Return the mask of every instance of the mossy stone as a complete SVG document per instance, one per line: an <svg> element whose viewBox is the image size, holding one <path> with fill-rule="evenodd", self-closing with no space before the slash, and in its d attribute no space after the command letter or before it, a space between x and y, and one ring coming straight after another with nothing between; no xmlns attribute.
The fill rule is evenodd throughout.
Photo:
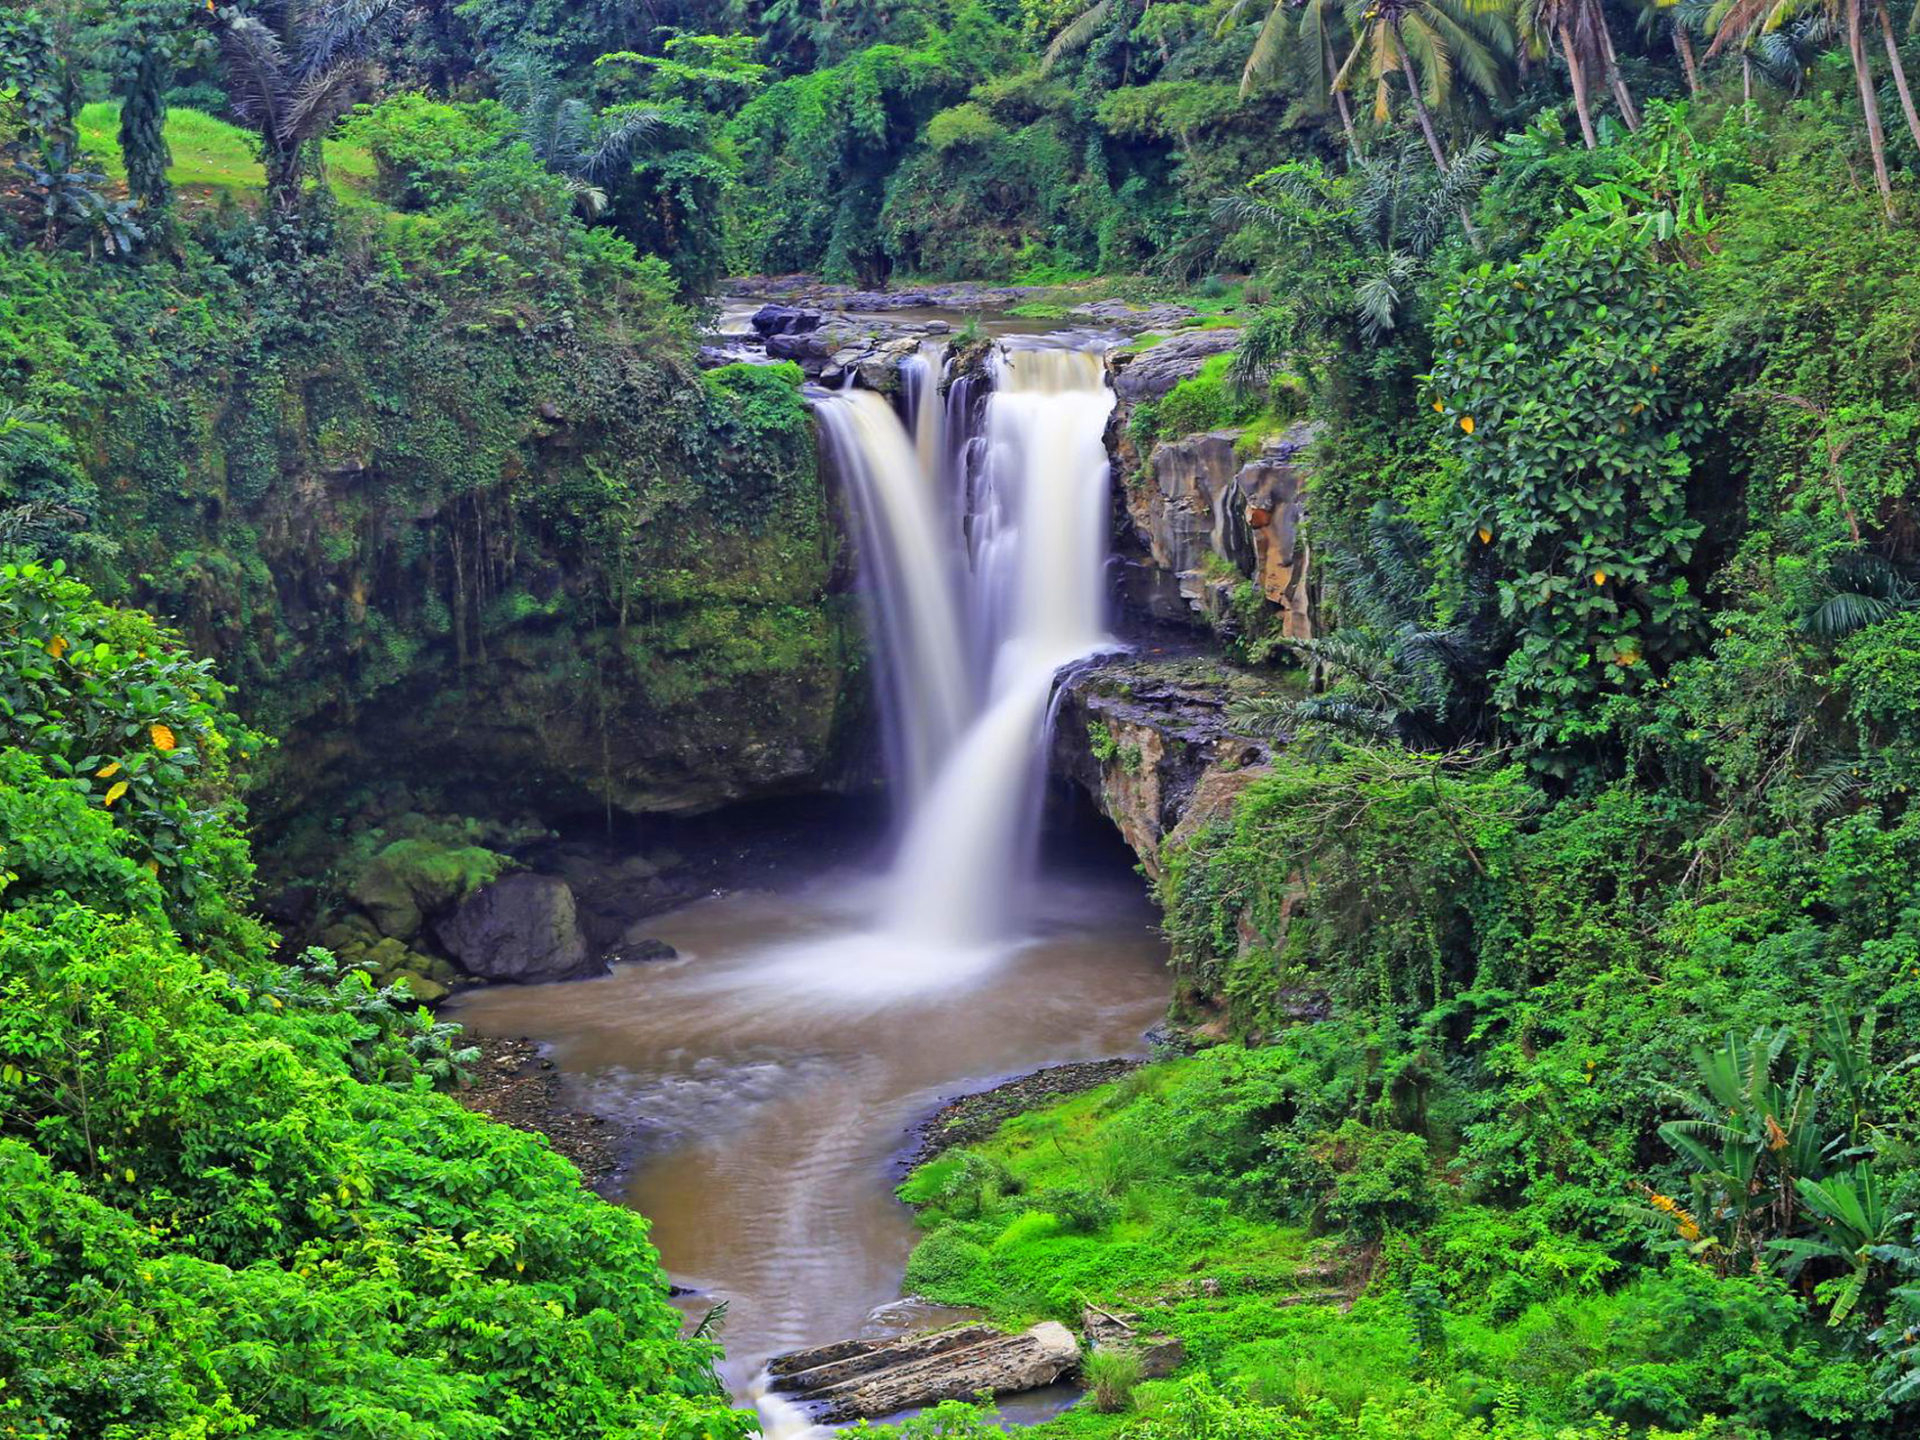
<svg viewBox="0 0 1920 1440"><path fill-rule="evenodd" d="M511 863L507 857L478 846L450 846L421 838L395 841L379 851L354 883L349 893L367 912L385 936L409 941L419 934L427 917L450 907L500 875Z"/></svg>

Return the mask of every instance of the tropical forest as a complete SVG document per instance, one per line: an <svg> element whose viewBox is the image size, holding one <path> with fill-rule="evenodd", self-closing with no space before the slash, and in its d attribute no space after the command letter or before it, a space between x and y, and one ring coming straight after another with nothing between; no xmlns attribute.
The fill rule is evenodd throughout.
<svg viewBox="0 0 1920 1440"><path fill-rule="evenodd" d="M1920 13L1882 0L0 0L0 1440L1900 1440L1920 1433Z"/></svg>

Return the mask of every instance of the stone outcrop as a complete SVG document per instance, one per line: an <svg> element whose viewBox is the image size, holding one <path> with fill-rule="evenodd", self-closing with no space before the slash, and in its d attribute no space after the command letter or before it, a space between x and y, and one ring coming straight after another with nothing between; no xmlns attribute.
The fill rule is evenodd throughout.
<svg viewBox="0 0 1920 1440"><path fill-rule="evenodd" d="M435 928L439 940L467 973L485 980L534 983L572 979L605 972L605 961L592 955L579 925L572 889L560 878L522 872L510 875L480 890Z"/></svg>
<svg viewBox="0 0 1920 1440"><path fill-rule="evenodd" d="M1134 851L1151 879L1160 877L1162 842L1229 814L1235 797L1264 772L1268 751L1262 743L1234 732L1226 713L1234 698L1262 692L1265 683L1208 658L1165 663L1119 656L1079 670L1062 687L1053 739L1052 769L1086 789Z"/></svg>
<svg viewBox="0 0 1920 1440"><path fill-rule="evenodd" d="M998 1394L1016 1393L1053 1383L1078 1367L1081 1349L1071 1332L1057 1322L1044 1322L1020 1334L1006 1335L981 1324L891 1340L850 1341L777 1357L767 1365L773 1389L810 1408L824 1422L876 1418L950 1399L967 1399L983 1391Z"/></svg>
<svg viewBox="0 0 1920 1440"><path fill-rule="evenodd" d="M1231 351L1238 345L1241 332L1233 327L1179 331L1139 351L1121 351L1112 360L1113 388L1124 406L1164 398L1179 382L1197 374L1208 360Z"/></svg>
<svg viewBox="0 0 1920 1440"><path fill-rule="evenodd" d="M1137 1361L1141 1379L1163 1379L1173 1374L1186 1359L1186 1346L1178 1337L1153 1332L1146 1327L1139 1316L1109 1312L1090 1305L1083 1309L1083 1327L1092 1353L1096 1355L1115 1354L1130 1355Z"/></svg>
<svg viewBox="0 0 1920 1440"><path fill-rule="evenodd" d="M1278 610L1278 632L1288 638L1305 639L1313 634L1310 587L1312 554L1304 535L1304 476L1297 458L1312 438L1311 427L1303 422L1246 455L1241 430L1220 430L1164 441L1153 448L1143 475L1126 493L1127 516L1153 567L1174 578L1181 600L1217 628L1232 628L1231 595L1245 580L1253 580L1266 600Z"/></svg>

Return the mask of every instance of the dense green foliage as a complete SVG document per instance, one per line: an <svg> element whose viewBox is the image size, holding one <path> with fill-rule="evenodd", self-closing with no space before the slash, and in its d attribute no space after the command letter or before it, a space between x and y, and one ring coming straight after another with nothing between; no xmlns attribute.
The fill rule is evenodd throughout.
<svg viewBox="0 0 1920 1440"><path fill-rule="evenodd" d="M595 1199L543 1143L470 1114L432 1090L467 1057L423 1011L413 1016L317 951L292 970L267 959L267 935L245 916L247 858L226 757L258 743L222 712L220 688L145 616L100 605L78 583L31 565L0 569L0 774L0 905L0 1309L0 1414L16 1435L729 1436L744 1428L719 1395L704 1342L683 1341L641 1219Z"/></svg>

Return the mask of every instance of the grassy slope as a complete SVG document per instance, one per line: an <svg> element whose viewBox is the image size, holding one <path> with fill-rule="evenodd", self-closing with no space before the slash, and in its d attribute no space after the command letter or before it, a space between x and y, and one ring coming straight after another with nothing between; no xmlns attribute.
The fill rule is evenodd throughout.
<svg viewBox="0 0 1920 1440"><path fill-rule="evenodd" d="M1406 1375L1409 1350L1400 1316L1352 1331L1343 1312L1338 1257L1302 1227L1265 1221L1220 1198L1203 1195L1156 1151L1150 1114L1152 1100L1190 1072L1196 1061L1172 1061L1056 1105L1017 1116L981 1146L944 1155L917 1170L901 1188L902 1198L922 1207L922 1224L937 1233L929 1252L977 1246L986 1254L971 1268L932 1264L926 1251L918 1255L907 1285L940 1300L977 1305L1010 1326L1056 1317L1077 1325L1084 1304L1137 1312L1186 1343L1192 1364L1224 1375L1285 1369L1273 1382L1354 1406L1396 1370ZM1111 1197L1113 1208L1108 1223L1072 1229L1048 1207L1089 1192ZM1128 1417L1099 1415L1082 1406L1037 1432L1057 1436L1102 1436L1116 1431ZM1000 1173L976 1209L967 1171ZM1149 1384L1139 1398L1150 1407L1157 1387Z"/></svg>
<svg viewBox="0 0 1920 1440"><path fill-rule="evenodd" d="M195 110L175 108L168 112L165 135L174 160L168 171L170 180L186 197L214 201L227 197L237 200L257 195L264 188L264 172L253 136L241 128ZM82 108L78 120L83 146L114 183L124 183L125 171L118 147L119 105L100 101ZM374 161L364 148L333 139L325 147L330 184L337 199L344 204L369 204Z"/></svg>

